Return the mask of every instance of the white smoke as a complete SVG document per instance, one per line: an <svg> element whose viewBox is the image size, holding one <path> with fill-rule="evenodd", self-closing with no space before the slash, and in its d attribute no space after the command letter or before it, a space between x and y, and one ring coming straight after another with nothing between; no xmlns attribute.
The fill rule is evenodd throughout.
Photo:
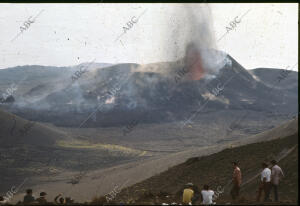
<svg viewBox="0 0 300 206"><path fill-rule="evenodd" d="M223 52L217 50L217 47L215 38L215 34L213 30L213 22L210 5L206 4L186 4L188 5L174 7L172 18L172 22L177 22L174 24L170 24L171 27L167 36L172 39L164 46L173 48L173 58L178 59L184 58L187 51L188 46L192 46L197 49L200 53L203 66L207 74L217 74L219 70L227 64L231 64L230 60L227 58L227 54ZM172 44L168 43L170 42L175 42ZM170 51L167 49L168 53Z"/></svg>

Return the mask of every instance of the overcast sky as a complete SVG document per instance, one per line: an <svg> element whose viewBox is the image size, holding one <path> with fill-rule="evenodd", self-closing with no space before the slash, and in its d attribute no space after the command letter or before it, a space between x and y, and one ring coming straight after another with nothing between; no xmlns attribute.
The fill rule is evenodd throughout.
<svg viewBox="0 0 300 206"><path fill-rule="evenodd" d="M21 65L37 65L68 66L91 61L107 63L137 63L142 64L156 62L177 60L179 54L184 50L184 46L173 36L186 32L191 19L188 15L189 11L184 4L0 4L0 69ZM195 18L202 18L203 11L211 16L207 23L212 27L212 34L217 48L228 53L247 69L251 69L259 67L284 68L297 64L292 70L298 70L298 4L211 4L207 5L199 4L192 7L197 10ZM29 27L18 36L20 32L20 26L31 16L39 15ZM130 19L136 20L140 16L138 20L125 34L123 28ZM226 33L226 28L235 18L238 22L235 28ZM116 40L122 34L121 39Z"/></svg>

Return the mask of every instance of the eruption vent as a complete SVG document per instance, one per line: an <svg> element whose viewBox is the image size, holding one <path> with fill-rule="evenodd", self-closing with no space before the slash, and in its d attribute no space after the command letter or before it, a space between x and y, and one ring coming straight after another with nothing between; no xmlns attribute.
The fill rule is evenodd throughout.
<svg viewBox="0 0 300 206"><path fill-rule="evenodd" d="M200 79L217 75L220 69L224 67L229 60L226 53L217 50L215 38L215 34L212 27L213 23L210 7L206 4L191 4L182 6L182 5L173 7L173 20L177 24L174 26L178 29L170 30L170 34L167 35L175 45L172 49L173 58L184 58L184 63L189 72L189 76L191 80L200 80ZM170 47L170 43L164 47Z"/></svg>

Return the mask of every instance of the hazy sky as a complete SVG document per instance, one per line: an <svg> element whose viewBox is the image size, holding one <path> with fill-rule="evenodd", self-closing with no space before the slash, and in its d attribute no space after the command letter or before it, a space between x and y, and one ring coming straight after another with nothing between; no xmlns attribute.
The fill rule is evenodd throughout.
<svg viewBox="0 0 300 206"><path fill-rule="evenodd" d="M184 45L173 36L188 32L190 20L185 4L0 4L0 69L21 65L41 65L64 66L74 65L84 62L92 61L110 63L135 62L141 64L165 61L174 61L184 50ZM195 16L200 15L200 21L204 10L212 17L207 23L211 26L217 49L227 52L248 70L259 67L284 68L294 65L298 62L298 4L208 4L210 5L198 4L192 7L197 10ZM14 38L20 31L20 27L30 16L34 17L40 14L30 26L14 40ZM139 15L140 17L137 22L116 41L123 32L123 26L132 19L136 21ZM235 29L230 31L224 36L226 29L234 19L238 20ZM298 70L297 64L292 70Z"/></svg>

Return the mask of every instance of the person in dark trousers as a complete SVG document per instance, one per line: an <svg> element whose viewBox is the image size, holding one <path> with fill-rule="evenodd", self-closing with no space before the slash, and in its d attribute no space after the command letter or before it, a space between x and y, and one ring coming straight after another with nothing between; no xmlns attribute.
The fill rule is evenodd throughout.
<svg viewBox="0 0 300 206"><path fill-rule="evenodd" d="M232 199L235 200L239 195L240 188L242 180L242 176L240 168L238 167L238 163L236 162L231 163L233 164L233 175L232 182L233 186L230 192Z"/></svg>
<svg viewBox="0 0 300 206"><path fill-rule="evenodd" d="M276 160L272 160L271 162L272 166L271 173L271 186L270 193L273 188L274 190L275 201L278 202L278 186L280 181L284 176L282 169L277 165L277 161Z"/></svg>
<svg viewBox="0 0 300 206"><path fill-rule="evenodd" d="M23 203L26 204L31 204L35 202L35 199L33 195L32 194L32 189L27 189L26 191L26 195L24 196Z"/></svg>
<svg viewBox="0 0 300 206"><path fill-rule="evenodd" d="M259 202L260 200L261 194L263 190L264 192L264 201L268 201L270 200L269 198L271 183L271 171L268 167L267 163L262 163L262 165L263 171L261 172L260 179L261 180L258 191L256 201Z"/></svg>
<svg viewBox="0 0 300 206"><path fill-rule="evenodd" d="M41 192L40 195L40 197L35 200L40 204L47 204L46 195L48 194L44 192Z"/></svg>

